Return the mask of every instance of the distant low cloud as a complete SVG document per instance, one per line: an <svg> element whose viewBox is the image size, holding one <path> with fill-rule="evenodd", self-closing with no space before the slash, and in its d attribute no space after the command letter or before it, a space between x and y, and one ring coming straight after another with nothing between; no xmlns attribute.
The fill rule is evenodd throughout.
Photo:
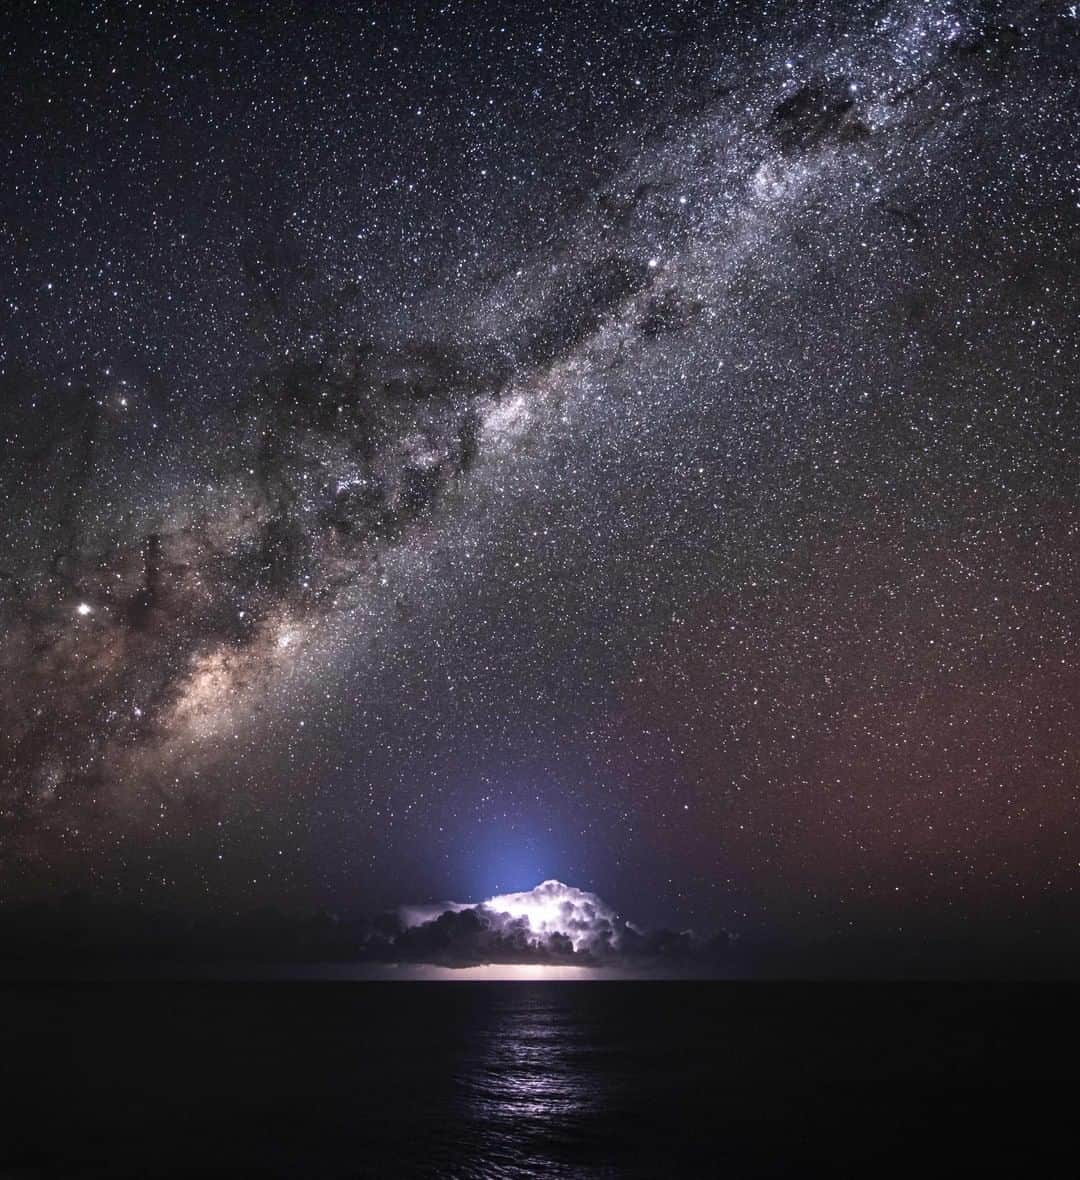
<svg viewBox="0 0 1080 1180"><path fill-rule="evenodd" d="M187 917L169 912L149 913L135 906L105 903L86 894L71 894L52 906L32 905L0 911L0 976L32 966L41 975L76 973L84 969L109 971L156 964L159 971L190 964L343 964L449 968L547 965L577 968L636 969L667 974L731 969L733 944L727 934L705 939L689 931L645 930L628 921L597 895L550 879L531 890L501 895L476 903L451 902L411 907L371 917L342 918L325 913L289 914L270 908L228 918Z"/></svg>

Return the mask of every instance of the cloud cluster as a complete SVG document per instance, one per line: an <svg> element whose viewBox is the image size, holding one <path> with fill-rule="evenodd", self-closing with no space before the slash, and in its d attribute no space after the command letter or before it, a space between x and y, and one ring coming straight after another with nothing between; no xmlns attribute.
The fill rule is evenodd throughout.
<svg viewBox="0 0 1080 1180"><path fill-rule="evenodd" d="M729 944L726 935L706 941L688 931L644 931L621 916L597 895L554 880L545 881L529 891L500 895L476 904L446 903L441 906L404 908L401 912L402 929L374 957L396 957L403 961L459 967L496 963L547 963L608 966L634 963L719 965Z"/></svg>

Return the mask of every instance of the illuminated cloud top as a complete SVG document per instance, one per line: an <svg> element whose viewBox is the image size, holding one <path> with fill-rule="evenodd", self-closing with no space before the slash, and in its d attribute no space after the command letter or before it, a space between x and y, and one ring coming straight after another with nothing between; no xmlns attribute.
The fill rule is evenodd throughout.
<svg viewBox="0 0 1080 1180"><path fill-rule="evenodd" d="M549 879L528 891L497 895L482 904L485 909L515 920L524 920L530 931L540 939L556 934L568 938L576 951L586 949L602 938L618 946L620 928L625 925L611 907L595 894Z"/></svg>
<svg viewBox="0 0 1080 1180"><path fill-rule="evenodd" d="M575 953L591 953L618 949L625 929L634 929L597 895L549 878L530 890L499 895L478 903L449 902L417 907L405 907L399 912L406 929L416 929L430 925L449 915L472 913L479 918L484 928L536 948L556 949Z"/></svg>

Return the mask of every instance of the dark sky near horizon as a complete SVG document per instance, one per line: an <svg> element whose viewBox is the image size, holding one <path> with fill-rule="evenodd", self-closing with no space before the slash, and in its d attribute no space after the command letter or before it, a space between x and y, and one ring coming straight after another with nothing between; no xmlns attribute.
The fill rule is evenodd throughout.
<svg viewBox="0 0 1080 1180"><path fill-rule="evenodd" d="M632 918L768 937L911 937L946 929L1004 941L1080 910L1080 402L1080 13L1072 3L644 4L480 3L17 5L0 38L6 113L0 136L0 479L0 895L8 904L77 890L148 907L223 914L270 906L358 913L413 900L480 898L556 878L595 892Z"/></svg>

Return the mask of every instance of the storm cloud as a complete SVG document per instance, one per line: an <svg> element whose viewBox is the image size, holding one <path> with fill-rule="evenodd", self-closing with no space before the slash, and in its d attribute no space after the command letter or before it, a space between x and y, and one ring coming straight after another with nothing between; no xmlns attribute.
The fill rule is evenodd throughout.
<svg viewBox="0 0 1080 1180"><path fill-rule="evenodd" d="M586 966L613 966L646 963L675 965L693 963L720 965L725 959L729 941L725 935L705 940L689 931L645 930L620 915L597 895L551 879L528 891L501 895L476 904L446 903L442 906L404 908L401 913L404 929L385 947L404 961L455 967L500 963L507 964L547 963Z"/></svg>

